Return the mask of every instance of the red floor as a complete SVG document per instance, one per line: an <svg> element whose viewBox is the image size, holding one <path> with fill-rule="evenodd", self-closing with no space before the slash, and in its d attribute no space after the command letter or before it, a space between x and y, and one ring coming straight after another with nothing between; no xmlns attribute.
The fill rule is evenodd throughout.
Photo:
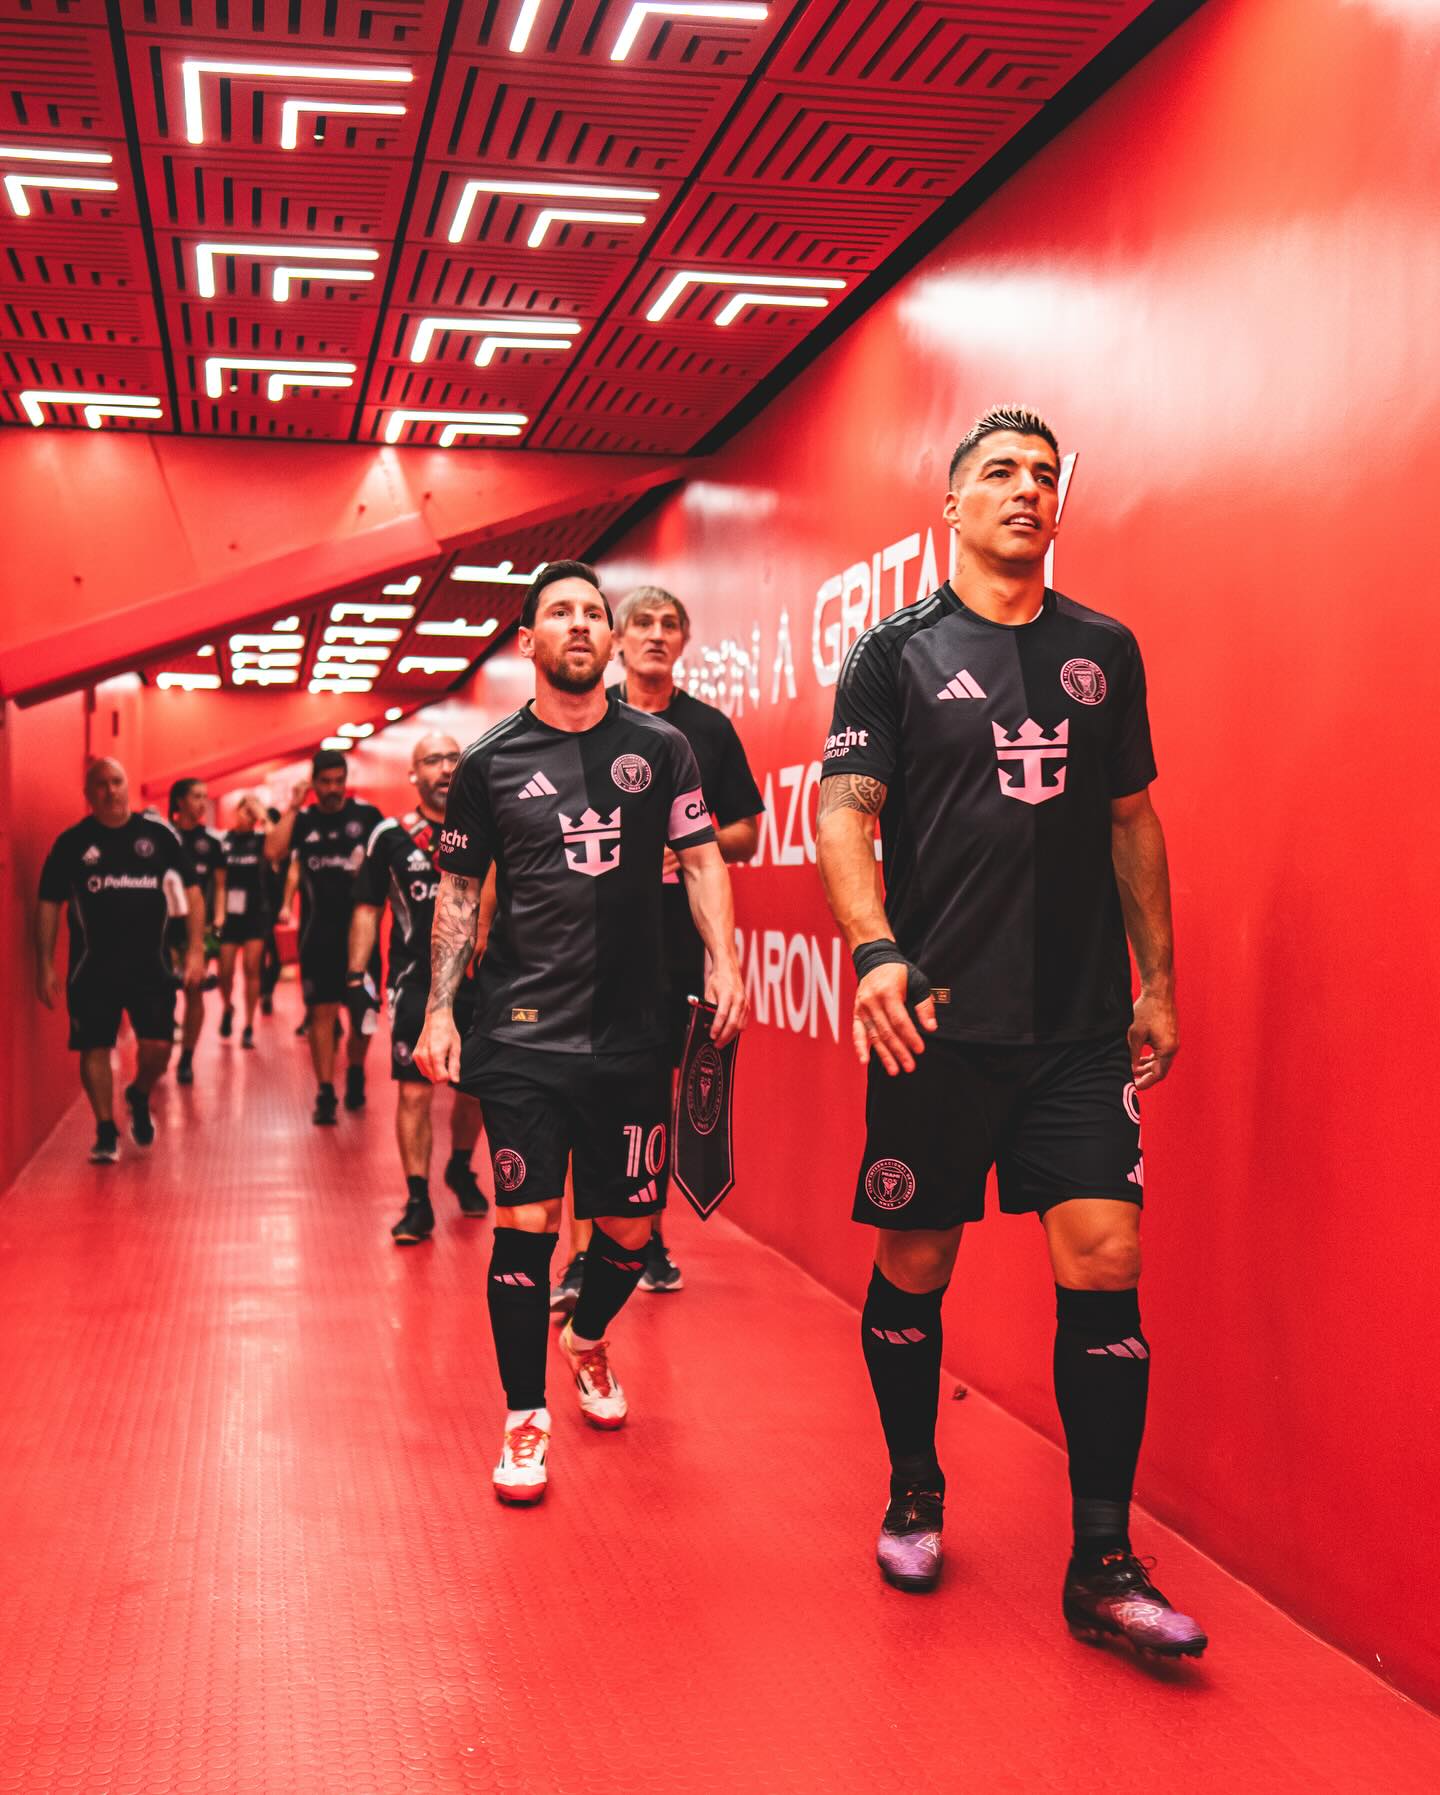
<svg viewBox="0 0 1440 1795"><path fill-rule="evenodd" d="M376 1075L371 1110L330 1133L308 1127L309 1070L288 995L253 1055L206 1035L193 1092L167 1086L156 1102L162 1137L149 1158L90 1168L88 1119L77 1106L0 1205L1 1494L0 1791L94 1795L392 1795L470 1789L525 1795L1010 1791L1433 1791L1440 1787L1440 1723L1304 1632L1160 1527L1141 1520L1140 1549L1159 1555L1161 1586L1207 1622L1215 1644L1202 1665L1158 1670L1071 1642L1058 1620L1064 1468L1054 1449L980 1399L944 1406L951 1493L947 1578L935 1597L911 1598L881 1586L870 1557L885 1486L850 1310L728 1225L676 1218L673 1239L690 1287L672 1298L637 1296L614 1332L633 1421L616 1437L583 1429L557 1372L551 1496L539 1511L502 1511L489 1494L500 1410L482 1294L490 1224L461 1221L449 1203L433 1244L401 1253L385 1233L398 1208L388 1083Z"/></svg>

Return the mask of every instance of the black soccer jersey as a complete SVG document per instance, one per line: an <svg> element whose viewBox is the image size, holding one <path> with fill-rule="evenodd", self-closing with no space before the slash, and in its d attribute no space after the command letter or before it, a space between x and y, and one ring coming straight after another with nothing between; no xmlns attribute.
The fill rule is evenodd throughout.
<svg viewBox="0 0 1440 1795"><path fill-rule="evenodd" d="M42 868L38 895L45 901L67 904L69 920L69 975L72 981L82 970L131 980L169 982L173 976L164 941L167 918L184 914L188 907L187 887L197 883L192 861L175 828L150 813L133 813L126 823L111 829L89 816L58 836Z"/></svg>
<svg viewBox="0 0 1440 1795"><path fill-rule="evenodd" d="M694 847L715 839L694 757L684 737L668 723L616 701L593 728L576 734L546 726L527 705L466 750L451 786L437 863L443 871L480 878L496 864L498 909L478 978L476 1033L527 1047L579 1053L619 1053L658 1047L664 1040L660 881L664 847Z"/></svg>
<svg viewBox="0 0 1440 1795"><path fill-rule="evenodd" d="M695 755L706 804L716 823L722 827L762 813L765 807L734 725L722 711L677 688L664 711L656 713L683 733ZM674 874L664 881L663 906L666 969L672 989L683 995L703 995L704 948L690 912L683 882ZM614 688L617 698L625 699L625 686Z"/></svg>
<svg viewBox="0 0 1440 1795"><path fill-rule="evenodd" d="M242 917L250 921L267 921L270 911L268 868L264 853L264 836L262 832L231 830L223 837L223 864L226 875L226 917Z"/></svg>
<svg viewBox="0 0 1440 1795"><path fill-rule="evenodd" d="M435 859L440 830L416 809L401 819L385 818L371 834L355 885L354 902L382 907L389 900L392 916L386 983L390 989L406 988L429 993L431 933L440 874Z"/></svg>
<svg viewBox="0 0 1440 1795"><path fill-rule="evenodd" d="M225 846L224 837L203 824L188 829L173 825L190 858L195 874L195 879L201 886L206 913L207 925L213 913L216 873L224 864Z"/></svg>
<svg viewBox="0 0 1440 1795"><path fill-rule="evenodd" d="M337 810L329 813L316 806L307 807L296 815L292 837L292 852L299 866L302 903L301 943L306 944L314 933L347 934L353 902L354 877L363 863L366 841L382 817L376 806L348 796Z"/></svg>
<svg viewBox="0 0 1440 1795"><path fill-rule="evenodd" d="M1093 1039L1128 1025L1131 1013L1129 960L1111 854L1110 800L1142 790L1155 776L1141 657L1133 634L1119 622L1047 590L1040 616L1016 628L996 624L967 609L946 584L928 598L882 621L859 637L843 666L821 774L872 776L889 788L881 816L887 911L898 944L935 985L939 1034L955 1040L1021 1044Z"/></svg>

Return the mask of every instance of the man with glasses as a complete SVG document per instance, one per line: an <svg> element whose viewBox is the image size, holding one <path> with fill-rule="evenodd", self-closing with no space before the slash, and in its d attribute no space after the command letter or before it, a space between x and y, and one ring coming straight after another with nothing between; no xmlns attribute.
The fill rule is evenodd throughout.
<svg viewBox="0 0 1440 1795"><path fill-rule="evenodd" d="M387 974L392 1076L397 1085L396 1135L407 1186L406 1210L390 1232L398 1245L419 1244L431 1235L435 1220L428 1187L432 1141L432 1086L414 1063L414 1050L423 1027L430 992L431 932L440 877L434 858L453 774L461 757L458 743L447 734L422 735L412 750L410 778L417 791L417 807L400 819L386 818L372 832L356 882L350 930L347 999L356 1029L370 1003L366 974L376 947L382 909L388 900L392 915ZM475 1178L470 1159L482 1125L477 1099L456 1090L452 1112L451 1151L443 1176L466 1217L483 1217L490 1207ZM473 1005L474 978L467 973L455 996L456 1026L468 1031Z"/></svg>

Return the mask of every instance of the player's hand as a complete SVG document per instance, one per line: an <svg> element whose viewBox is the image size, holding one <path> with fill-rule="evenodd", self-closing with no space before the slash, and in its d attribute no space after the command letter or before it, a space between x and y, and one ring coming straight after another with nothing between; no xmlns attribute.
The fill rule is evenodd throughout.
<svg viewBox="0 0 1440 1795"><path fill-rule="evenodd" d="M187 950L184 961L183 982L187 990L198 990L203 984L205 977L205 954L203 946Z"/></svg>
<svg viewBox="0 0 1440 1795"><path fill-rule="evenodd" d="M706 1001L716 1007L717 1014L710 1030L711 1040L717 1048L724 1047L737 1036L749 1021L749 1006L738 959L713 968L706 989Z"/></svg>
<svg viewBox="0 0 1440 1795"><path fill-rule="evenodd" d="M48 1009L54 1009L58 994L58 979L53 965L47 964L37 972L36 988L39 1001Z"/></svg>
<svg viewBox="0 0 1440 1795"><path fill-rule="evenodd" d="M303 806L310 789L310 780L298 780L292 788L289 804L290 810L298 812Z"/></svg>
<svg viewBox="0 0 1440 1795"><path fill-rule="evenodd" d="M907 1006L906 997L909 972L905 965L895 962L875 966L857 985L852 1036L859 1063L867 1066L873 1048L888 1075L914 1072L916 1056L924 1051L923 1041ZM933 1033L937 1026L933 997L926 997L914 1011L922 1029Z"/></svg>
<svg viewBox="0 0 1440 1795"><path fill-rule="evenodd" d="M348 975L345 996L345 1005L352 1027L356 1033L365 1033L365 1024L371 1011L380 1009L379 999L372 979L367 971Z"/></svg>
<svg viewBox="0 0 1440 1795"><path fill-rule="evenodd" d="M1179 1050L1178 1020L1173 997L1142 990L1134 1005L1134 1018L1128 1032L1128 1041L1132 1064L1132 1074L1137 1091L1143 1091L1156 1085L1167 1076L1172 1061Z"/></svg>
<svg viewBox="0 0 1440 1795"><path fill-rule="evenodd" d="M413 1062L430 1082L440 1084L457 1081L460 1075L461 1039L450 1010L428 1010L423 1028L414 1052Z"/></svg>

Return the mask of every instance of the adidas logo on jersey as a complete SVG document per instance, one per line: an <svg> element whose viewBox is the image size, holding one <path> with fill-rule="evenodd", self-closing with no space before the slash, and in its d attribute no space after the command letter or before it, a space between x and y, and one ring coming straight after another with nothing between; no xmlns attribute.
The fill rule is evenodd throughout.
<svg viewBox="0 0 1440 1795"><path fill-rule="evenodd" d="M98 845L92 844L81 857L83 865L93 865L101 859L101 850Z"/></svg>
<svg viewBox="0 0 1440 1795"><path fill-rule="evenodd" d="M965 699L983 699L988 695L971 674L962 668L935 696L940 700Z"/></svg>
<svg viewBox="0 0 1440 1795"><path fill-rule="evenodd" d="M546 795L556 795L556 789L541 770L535 774L520 791L519 795L521 799L533 798Z"/></svg>

